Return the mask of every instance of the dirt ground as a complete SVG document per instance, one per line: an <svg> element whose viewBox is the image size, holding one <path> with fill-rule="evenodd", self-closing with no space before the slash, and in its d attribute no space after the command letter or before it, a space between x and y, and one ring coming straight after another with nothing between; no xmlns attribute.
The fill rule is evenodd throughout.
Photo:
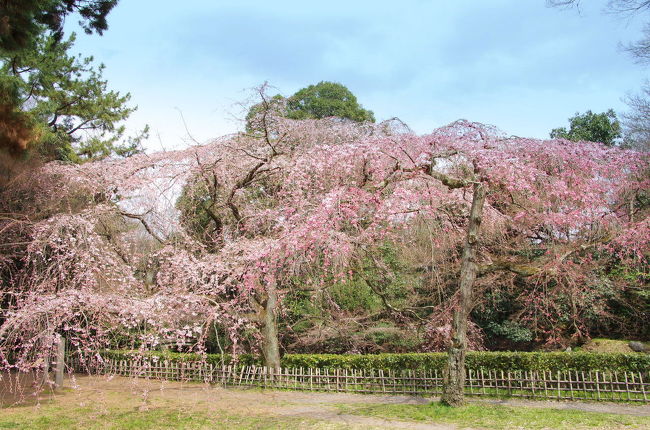
<svg viewBox="0 0 650 430"><path fill-rule="evenodd" d="M355 428L449 429L457 428L452 425L421 423L389 420L377 418L343 414L335 404L366 404L370 403L393 404L427 404L435 398L404 396L387 396L333 393L323 393L224 388L203 384L148 380L119 377L93 376L82 376L64 381L67 388L61 394L43 393L37 397L26 395L27 402L36 406L53 398L62 406L91 407L99 412L125 399L119 393L130 392L130 407L146 410L150 405L172 402L185 411L204 410L221 410L240 415L250 414L273 417L287 417L322 421L338 427ZM514 400L483 400L470 401L502 405L565 409L643 416L650 416L650 406L611 403L545 402ZM3 399L5 406L16 399L4 395Z"/></svg>

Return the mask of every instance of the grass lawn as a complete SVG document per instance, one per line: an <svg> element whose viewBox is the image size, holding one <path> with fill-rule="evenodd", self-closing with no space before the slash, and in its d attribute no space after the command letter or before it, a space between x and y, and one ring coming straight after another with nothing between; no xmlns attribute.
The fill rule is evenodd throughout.
<svg viewBox="0 0 650 430"><path fill-rule="evenodd" d="M258 401L261 391L235 390L231 393L198 384L163 383L123 378L79 378L77 389L66 388L54 395L45 393L39 400L30 399L23 405L5 406L0 408L0 429L59 430L82 429L86 430L123 429L145 430L163 429L343 429L339 425L326 426L308 417L276 416L266 413L272 405Z"/></svg>
<svg viewBox="0 0 650 430"><path fill-rule="evenodd" d="M650 416L640 416L542 408L536 403L513 407L480 402L456 409L445 407L418 397L364 395L340 393L318 393L248 389L228 389L197 383L186 383L113 377L78 377L75 383L77 388L67 388L54 395L45 393L37 400L33 397L26 404L0 407L0 429L68 430L73 429L281 429L301 430L306 429L361 429L394 428L399 429L422 428L424 424L435 424L435 429L478 428L519 429L650 428ZM613 412L639 413L645 411L650 415L649 406L609 405ZM11 403L15 400L5 394L0 400ZM590 403L589 408L602 407Z"/></svg>
<svg viewBox="0 0 650 430"><path fill-rule="evenodd" d="M157 406L147 410L137 410L113 406L100 413L93 407L66 408L51 404L42 406L36 409L32 407L16 407L0 412L0 429L66 430L71 429L173 429L285 429L314 428L314 423L301 419L281 418L228 414L221 411L215 413L192 411L181 411L171 406Z"/></svg>
<svg viewBox="0 0 650 430"><path fill-rule="evenodd" d="M457 408L451 408L436 402L427 404L375 404L337 405L340 411L347 414L377 417L391 419L455 424L462 428L466 427L492 429L588 429L592 428L607 429L638 428L650 429L650 416L636 416L533 407L514 407L476 403Z"/></svg>

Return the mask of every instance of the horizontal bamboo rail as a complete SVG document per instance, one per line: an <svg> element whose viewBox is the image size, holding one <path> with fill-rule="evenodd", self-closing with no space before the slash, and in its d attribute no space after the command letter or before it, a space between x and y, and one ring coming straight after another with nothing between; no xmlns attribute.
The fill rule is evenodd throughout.
<svg viewBox="0 0 650 430"><path fill-rule="evenodd" d="M202 382L221 385L225 387L253 387L290 390L359 393L419 395L431 396L441 394L443 380L441 372L434 370L416 370L386 371L375 369L361 370L339 369L289 368L274 369L260 366L218 366L203 362L179 362L149 359L107 360L84 363L75 358L70 358L68 366L75 372L107 374L165 380ZM565 371L561 372L539 371L518 371L510 372L483 370L468 370L466 374L465 394L470 396L521 397L536 399L647 402L650 387L648 372Z"/></svg>

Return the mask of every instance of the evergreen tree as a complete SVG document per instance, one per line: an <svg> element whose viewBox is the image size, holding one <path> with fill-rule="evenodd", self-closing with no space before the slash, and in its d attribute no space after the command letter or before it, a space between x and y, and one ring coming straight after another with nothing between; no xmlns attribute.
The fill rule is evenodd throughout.
<svg viewBox="0 0 650 430"><path fill-rule="evenodd" d="M376 122L372 111L364 109L358 102L356 96L346 87L340 83L321 81L320 83L301 89L288 99L287 108L288 112L287 117L295 119L319 119L327 117L337 117L344 118L359 122Z"/></svg>
<svg viewBox="0 0 650 430"><path fill-rule="evenodd" d="M550 138L562 138L574 141L585 141L600 142L610 146L614 145L621 136L621 126L614 111L611 109L606 112L596 114L589 110L583 114L576 113L573 117L569 118L569 129L562 127L553 129L550 133Z"/></svg>
<svg viewBox="0 0 650 430"><path fill-rule="evenodd" d="M365 109L359 104L355 95L346 87L339 83L321 81L320 83L303 88L288 98L278 94L270 98L265 98L260 102L250 107L246 117L246 132L253 132L264 128L269 116L280 116L298 120L307 119L320 119L330 117L342 118L358 122L375 122L374 113ZM268 88L266 83L260 88Z"/></svg>
<svg viewBox="0 0 650 430"><path fill-rule="evenodd" d="M33 49L37 42L40 35L47 29L53 34L56 40L62 40L64 22L67 15L77 12L81 18L80 24L86 33L96 32L101 35L108 27L106 19L107 15L117 4L119 0L1 0L0 5L0 50L13 52L24 49Z"/></svg>
<svg viewBox="0 0 650 430"><path fill-rule="evenodd" d="M22 50L10 55L6 54L1 57L0 82L4 95L4 107L14 105L12 115L21 115L26 123L31 123L34 128L31 141L37 151L47 158L77 162L102 158L112 155L127 156L139 151L139 143L147 134L147 128L134 138L123 141L125 129L121 124L136 108L126 106L131 96L107 89L107 81L102 78L103 65L94 66L92 57L71 56L68 52L74 43L74 35L64 42L57 41L55 35L45 36L38 37L34 50ZM7 141L11 136L4 136Z"/></svg>

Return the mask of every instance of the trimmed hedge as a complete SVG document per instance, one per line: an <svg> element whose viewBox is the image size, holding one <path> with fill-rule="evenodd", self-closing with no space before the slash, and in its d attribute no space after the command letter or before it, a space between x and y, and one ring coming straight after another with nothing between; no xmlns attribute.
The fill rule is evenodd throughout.
<svg viewBox="0 0 650 430"><path fill-rule="evenodd" d="M114 350L104 350L99 354L105 359L123 360L142 357L153 360L176 362L191 362L204 361L210 364L217 366L234 364L242 366L255 365L261 365L260 360L250 354L239 354L235 363L231 354L208 354L204 355L193 353L182 353L170 352L150 351Z"/></svg>
<svg viewBox="0 0 650 430"><path fill-rule="evenodd" d="M646 373L650 371L650 354L633 353L629 354L617 353L565 352L483 352L469 351L466 357L466 365L468 369L477 370L520 371L624 371ZM370 354L366 355L346 354L287 354L282 359L282 367L334 369L377 369L397 371L408 369L420 369L443 370L446 361L447 353L403 353L401 354ZM261 365L262 360L249 354L238 355L237 363L232 363L231 355L208 354L204 356L197 354L162 352L104 351L101 355L105 358L122 359L140 356L183 362L200 361L204 359L209 363L218 366L222 364L253 365Z"/></svg>
<svg viewBox="0 0 650 430"><path fill-rule="evenodd" d="M650 372L650 354L639 354L572 352L485 352L469 351L466 356L466 368L474 370L523 371L609 371ZM283 356L282 365L288 367L340 368L347 369L367 369L371 368L387 370L416 369L429 369L442 370L445 366L447 353L406 353L401 354L352 355L316 354L291 354Z"/></svg>

